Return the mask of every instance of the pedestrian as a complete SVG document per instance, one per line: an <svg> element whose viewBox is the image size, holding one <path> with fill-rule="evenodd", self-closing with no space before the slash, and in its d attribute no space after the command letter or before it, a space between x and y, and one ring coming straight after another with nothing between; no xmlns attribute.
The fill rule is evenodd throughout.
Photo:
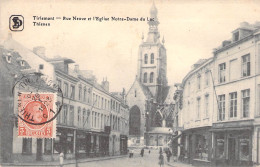
<svg viewBox="0 0 260 167"><path fill-rule="evenodd" d="M164 152L160 151L159 159L159 163L160 167L163 167L164 165L164 158L163 153Z"/></svg>
<svg viewBox="0 0 260 167"><path fill-rule="evenodd" d="M60 160L60 167L63 167L64 156L63 151L61 151L59 156Z"/></svg>
<svg viewBox="0 0 260 167"><path fill-rule="evenodd" d="M167 156L167 162L170 162L170 158L172 155L171 151L168 149L167 154L166 152Z"/></svg>
<svg viewBox="0 0 260 167"><path fill-rule="evenodd" d="M129 153L129 158L132 158L133 156L133 150L130 150Z"/></svg>
<svg viewBox="0 0 260 167"><path fill-rule="evenodd" d="M149 155L151 151L150 150L149 148Z"/></svg>
<svg viewBox="0 0 260 167"><path fill-rule="evenodd" d="M143 158L144 152L144 148L142 148L141 151L141 153L140 153Z"/></svg>

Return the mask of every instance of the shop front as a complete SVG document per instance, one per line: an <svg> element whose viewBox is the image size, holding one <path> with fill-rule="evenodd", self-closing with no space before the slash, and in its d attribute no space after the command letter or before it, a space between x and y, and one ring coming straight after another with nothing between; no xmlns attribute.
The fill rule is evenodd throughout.
<svg viewBox="0 0 260 167"><path fill-rule="evenodd" d="M76 135L76 150L78 158L87 158L85 157L89 156L91 145L91 138L90 140L91 136L90 133L84 132L86 131L77 130Z"/></svg>
<svg viewBox="0 0 260 167"><path fill-rule="evenodd" d="M53 148L53 153L58 156L61 151L64 153L64 157L67 159L74 158L74 143L75 145L74 136L74 130L72 129L67 128L57 127L56 138L54 139Z"/></svg>
<svg viewBox="0 0 260 167"><path fill-rule="evenodd" d="M213 150L215 150L214 154L214 165L217 166L251 166L253 165L252 158L252 144L253 126L253 122L251 121L237 121L239 122L235 122L219 123L213 124L213 128L212 128L214 139Z"/></svg>
<svg viewBox="0 0 260 167"><path fill-rule="evenodd" d="M109 154L109 135L107 133L99 132L92 132L90 139L91 143L90 144L90 156L92 157L96 157L105 156Z"/></svg>
<svg viewBox="0 0 260 167"><path fill-rule="evenodd" d="M123 155L127 154L127 141L128 139L126 135L120 135L120 154Z"/></svg>
<svg viewBox="0 0 260 167"><path fill-rule="evenodd" d="M210 130L210 126L205 128L199 128L183 131L182 134L180 144L180 155L179 159L184 162L197 166L210 166L211 162L211 143L212 139Z"/></svg>

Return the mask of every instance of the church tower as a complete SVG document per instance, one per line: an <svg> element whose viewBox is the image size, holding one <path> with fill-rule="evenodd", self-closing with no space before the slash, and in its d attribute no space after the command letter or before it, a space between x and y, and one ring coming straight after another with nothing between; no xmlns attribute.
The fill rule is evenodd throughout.
<svg viewBox="0 0 260 167"><path fill-rule="evenodd" d="M148 21L149 29L146 40L144 42L144 36L142 36L142 42L139 46L138 65L137 76L140 83L147 87L155 98L159 92L158 91L163 87L167 86L167 61L166 50L164 46L164 37L161 44L160 39L160 34L158 30L159 20L158 22L157 13L158 13L157 8L156 9L154 2L150 10L150 20Z"/></svg>

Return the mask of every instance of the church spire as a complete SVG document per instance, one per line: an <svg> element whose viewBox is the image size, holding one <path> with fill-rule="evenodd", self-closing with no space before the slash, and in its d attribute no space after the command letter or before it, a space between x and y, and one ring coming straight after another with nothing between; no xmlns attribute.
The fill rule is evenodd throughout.
<svg viewBox="0 0 260 167"><path fill-rule="evenodd" d="M150 32L158 32L158 28L157 28L159 24L158 18L157 17L158 11L155 5L154 0L151 8L150 11L150 20L148 21L149 29Z"/></svg>

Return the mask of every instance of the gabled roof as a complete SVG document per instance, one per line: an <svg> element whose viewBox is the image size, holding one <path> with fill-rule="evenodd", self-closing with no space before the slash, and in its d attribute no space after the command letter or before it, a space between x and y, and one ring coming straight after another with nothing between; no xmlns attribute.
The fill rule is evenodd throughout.
<svg viewBox="0 0 260 167"><path fill-rule="evenodd" d="M136 78L128 92L127 91L126 97L128 95L130 91L133 87L136 82L140 87L142 91L147 98L152 98L153 96L148 87L140 83L141 82L137 79L139 78Z"/></svg>

